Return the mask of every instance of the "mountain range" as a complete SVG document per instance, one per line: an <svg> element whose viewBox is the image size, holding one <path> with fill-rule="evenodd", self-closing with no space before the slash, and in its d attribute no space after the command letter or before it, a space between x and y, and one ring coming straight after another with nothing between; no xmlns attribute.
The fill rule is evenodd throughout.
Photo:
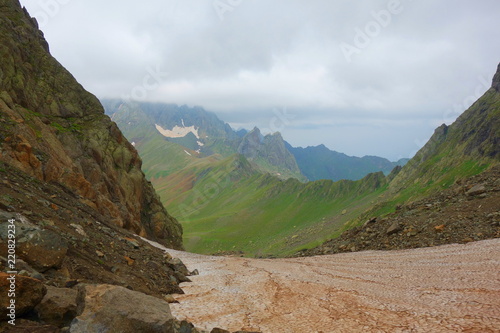
<svg viewBox="0 0 500 333"><path fill-rule="evenodd" d="M201 253L235 254L253 256L311 255L369 249L385 249L430 246L455 242L469 242L499 236L500 112L500 64L490 89L452 124L439 126L429 141L404 167L372 157L350 158L321 147L293 148L278 133L262 135L259 129L237 131L201 108L149 103L128 103L110 100L101 102L83 88L52 55L36 20L15 0L0 0L0 259L0 290L0 312L0 332L147 332L208 333L172 316L169 304L177 300L171 295L184 293L179 285L200 272L192 271L153 240L173 249L187 249ZM272 279L272 260L254 261L252 268L249 259L234 258L238 263L252 269L252 274L266 276L264 290L275 305L284 303L278 296L289 292L290 278L302 288L312 282L291 274L282 279ZM477 288L474 274L470 284L459 280L460 294L450 290L446 280L440 281L441 293L432 312L447 303L466 308L477 301L457 303L467 293L480 298L479 312L490 306L497 289ZM401 317L404 298L397 297L394 302L397 311L390 312L390 327L412 327L416 317ZM219 279L226 287L237 279L222 268L229 262L196 255L200 262L210 260ZM361 179L353 180L311 179L348 171L351 159L359 166L359 174L339 175ZM461 326L463 318L439 312L439 320L425 312L423 319ZM342 297L350 303L357 322L362 296L344 291ZM252 299L224 287L233 296L242 298L245 312L249 302L263 310L261 294ZM292 292L292 304L285 304L288 317L290 306L302 310L300 301L311 291ZM451 270L466 266L476 273L477 263L473 257L469 266L443 265L439 258L434 267ZM350 288L349 279L363 282L367 275L348 273L340 281ZM326 261L311 261L311 276L316 276ZM214 283L198 284L193 286L202 292L214 288ZM372 255L364 267L372 273L377 268ZM337 316L339 303L330 303L324 308ZM254 280L245 276L246 287L255 295ZM401 270L406 275L415 276L411 262ZM387 169L365 174L367 164ZM375 308L366 307L362 318L371 318ZM295 261L280 261L284 264L296 270ZM435 289L420 295L434 299ZM494 328L494 317L487 317L490 330ZM220 307L218 297L207 308ZM440 248L445 261L450 248ZM216 327L210 333L230 333ZM409 320L411 325L401 326L400 319ZM394 265L403 263L396 252ZM224 309L234 322L234 311ZM466 316L478 321L473 311ZM305 169L307 159L316 161ZM267 265L267 270L259 270L258 265ZM332 169L332 161L341 161Z"/></svg>
<svg viewBox="0 0 500 333"><path fill-rule="evenodd" d="M166 138L169 142L176 143L186 148L188 153L200 157L204 157L216 154L226 157L236 153L243 155L261 171L270 173L283 179L292 177L304 181L312 181L321 179L342 180L340 179L356 180L361 179L369 173L381 171L387 174L397 165L403 166L409 159L402 159L396 162L391 162L384 158L373 156L353 157L333 151L322 145L316 147L296 148L287 143L279 132L265 135L256 127L249 131L244 129L236 131L217 117L214 113L206 111L200 107L179 106L172 104L127 102L118 100L101 100L108 114L123 128L129 140L136 143L140 141L146 131L158 132ZM139 127L143 131L141 136L128 135L130 124L135 124L133 117L137 117L139 112L141 119Z"/></svg>
<svg viewBox="0 0 500 333"><path fill-rule="evenodd" d="M181 222L184 228L184 245L191 251L205 253L243 252L247 255L287 255L303 248L313 247L323 241L337 236L360 223L371 215L382 215L394 211L396 206L410 200L415 200L452 185L456 180L479 173L498 161L495 145L498 139L497 126L497 92L492 88L452 125L439 127L429 142L404 167L405 161L391 162L378 157L368 156L358 158L331 151L324 146L301 148L295 148L285 142L279 133L263 136L258 129L234 131L212 114L201 109L165 105L116 101L103 101L106 111L135 145L144 161L143 168L159 194L164 204ZM207 115L218 124L219 131L211 130L212 136L207 136ZM345 175L357 180L342 180L320 179L332 174ZM184 118L183 110L195 110L201 119ZM159 117L159 112L176 113L175 122L166 123L164 119L173 119L171 115ZM304 174L320 180L304 182ZM470 147L482 147L480 153ZM297 176L297 166L303 177ZM377 172L369 173L373 167Z"/></svg>

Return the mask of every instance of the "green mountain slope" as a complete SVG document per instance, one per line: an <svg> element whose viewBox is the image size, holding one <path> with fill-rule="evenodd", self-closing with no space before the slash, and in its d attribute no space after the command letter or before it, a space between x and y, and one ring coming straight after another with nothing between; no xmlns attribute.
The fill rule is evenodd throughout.
<svg viewBox="0 0 500 333"><path fill-rule="evenodd" d="M499 164L500 160L500 93L499 89L500 73L500 65L494 77L492 87L468 109L450 126L442 125L436 129L432 137L402 169L398 168L389 176L390 184L382 200L367 213L358 218L358 225L369 216L379 215L394 211L397 205L421 199L449 187L459 181L478 174Z"/></svg>
<svg viewBox="0 0 500 333"><path fill-rule="evenodd" d="M218 154L205 156L169 140L156 130L151 130L157 121L152 119L149 114L135 104L127 103L115 104L111 113L109 103L104 102L108 113L121 128L126 137L134 144L142 157L145 173L161 197L162 203L183 223L186 250L204 253L212 253L220 251L242 251L249 255L283 255L292 253L306 246L312 246L326 237L340 232L346 228L345 223L367 209L387 185L383 173L368 175L364 180L334 182L330 180L307 183L303 183L293 178L286 180L263 172L261 165L267 162L267 168L278 174L279 169L272 169L274 160L294 166L286 157L290 155L280 134L262 136L258 129L243 134L237 149L242 153L225 156Z"/></svg>
<svg viewBox="0 0 500 333"><path fill-rule="evenodd" d="M151 151L151 139L155 137L155 149L159 149L160 139L177 144L187 149L187 154L201 158L213 155L227 157L236 153L240 153L247 157L260 171L270 173L284 179L292 177L305 181L306 179L301 173L292 154L286 149L283 139L279 133L264 136L256 129L249 133L245 133L241 136L231 129L229 125L223 122L214 114L206 111L199 107L190 108L186 106L180 106L169 104L145 103L124 102L119 100L104 100L102 102L107 112L120 126L129 140L137 144L138 150L143 154L142 150ZM167 155L151 156L154 160L168 159ZM163 171L170 172L170 166L166 165ZM146 166L147 174L151 171ZM165 164L171 164L167 160Z"/></svg>
<svg viewBox="0 0 500 333"><path fill-rule="evenodd" d="M207 170L206 165L189 166L180 172L159 180L152 180L164 203L183 224L185 245L188 250L200 253L207 253L241 251L248 255L284 255L292 253L306 246L312 246L327 235L339 233L346 228L345 223L366 210L386 187L386 179L382 173L372 174L359 181L343 181L335 182L328 180L306 183L302 183L295 179L282 180L268 174L262 174L257 170L241 155L234 155L211 165ZM183 189L177 192L171 189Z"/></svg>
<svg viewBox="0 0 500 333"><path fill-rule="evenodd" d="M414 188L418 192L427 192L437 188L448 187L458 179L463 178L479 173L500 160L500 94L498 90L492 87L450 126L442 125L437 129L429 141L408 163L394 179L391 183L391 193L403 193Z"/></svg>

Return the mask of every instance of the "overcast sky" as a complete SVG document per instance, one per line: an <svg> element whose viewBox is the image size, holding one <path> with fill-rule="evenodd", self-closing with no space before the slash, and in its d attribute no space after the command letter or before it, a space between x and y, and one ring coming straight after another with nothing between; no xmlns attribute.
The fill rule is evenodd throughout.
<svg viewBox="0 0 500 333"><path fill-rule="evenodd" d="M427 141L435 128L443 123L449 124L475 100L488 89L500 58L500 1L496 0L417 0L343 0L146 0L142 2L127 0L20 0L36 18L50 45L51 52L76 78L88 90L101 98L122 98L202 106L236 128L258 126L266 131L280 131L293 146L325 145L331 149L357 156L378 155L394 160L412 155Z"/></svg>

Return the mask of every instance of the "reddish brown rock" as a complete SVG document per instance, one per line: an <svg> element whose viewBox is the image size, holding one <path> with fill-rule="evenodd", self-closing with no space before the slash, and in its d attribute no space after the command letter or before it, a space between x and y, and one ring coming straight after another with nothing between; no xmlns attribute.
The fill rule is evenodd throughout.
<svg viewBox="0 0 500 333"><path fill-rule="evenodd" d="M0 272L0 290L2 291L0 294L0 321L6 321L10 319L8 315L15 314L15 318L18 318L32 309L41 302L47 291L46 288L40 280L18 275Z"/></svg>

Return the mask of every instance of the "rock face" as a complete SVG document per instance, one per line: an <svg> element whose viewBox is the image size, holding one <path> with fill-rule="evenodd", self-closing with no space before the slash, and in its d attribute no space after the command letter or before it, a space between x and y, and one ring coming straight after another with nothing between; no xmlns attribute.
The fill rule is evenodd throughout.
<svg viewBox="0 0 500 333"><path fill-rule="evenodd" d="M125 288L109 285L99 285L95 286L88 285L80 287L78 298L78 315L71 325L70 333L94 333L106 331L113 332L131 333L142 332L174 332L174 319L171 314L168 303L151 296L129 290Z"/></svg>
<svg viewBox="0 0 500 333"><path fill-rule="evenodd" d="M89 93L50 55L47 44L35 21L21 7L17 0L0 0L0 118L0 161L9 164L42 181L58 183L79 195L86 204L106 216L116 224L140 235L155 239L168 246L182 248L182 229L179 223L165 211L157 195L141 170L141 161L134 147L128 143L116 125L108 118L96 97Z"/></svg>
<svg viewBox="0 0 500 333"><path fill-rule="evenodd" d="M295 175L302 175L294 157L286 147L285 142L279 132L263 136L258 128L256 127L243 137L238 147L237 152L252 161L256 161L263 160L270 165L271 169L280 170L286 170ZM297 176L299 180L304 180L304 176Z"/></svg>

